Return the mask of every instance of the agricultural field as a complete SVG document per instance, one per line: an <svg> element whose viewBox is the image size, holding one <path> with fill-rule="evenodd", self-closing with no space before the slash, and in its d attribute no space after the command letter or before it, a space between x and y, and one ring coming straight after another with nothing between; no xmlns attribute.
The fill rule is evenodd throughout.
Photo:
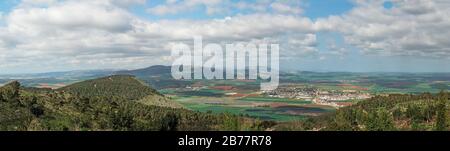
<svg viewBox="0 0 450 151"><path fill-rule="evenodd" d="M304 84L328 90L334 90L353 89L376 94L393 93L402 93L400 94L411 93L416 94L425 92L436 93L442 90L450 90L450 73L357 73L335 72L297 72L293 73L286 73L281 75L280 82L285 83Z"/></svg>
<svg viewBox="0 0 450 151"><path fill-rule="evenodd" d="M332 107L315 105L308 101L301 101L278 99L258 97L241 98L225 97L220 98L210 97L196 97L173 97L173 99L183 105L189 109L203 112L222 113L229 113L248 116L254 118L265 120L286 121L301 120L308 116L316 116L326 112L329 112L335 110Z"/></svg>
<svg viewBox="0 0 450 151"><path fill-rule="evenodd" d="M302 120L309 116L316 116L335 110L335 108L328 106L315 105L310 100L306 100L283 98L279 98L269 97L259 94L257 90L249 90L241 87L237 84L229 84L233 86L222 86L226 83L221 82L219 83L214 83L210 82L208 86L200 86L197 82L197 87L194 88L190 87L182 89L172 89L170 88L161 90L160 92L170 97L187 108L196 111L216 113L226 113L226 112L234 114L243 115L263 120L284 121ZM241 82L241 86L245 86Z"/></svg>
<svg viewBox="0 0 450 151"><path fill-rule="evenodd" d="M266 120L285 121L301 120L311 116L316 116L335 111L335 107L313 103L311 100L288 98L267 97L259 92L259 84L257 80L195 80L184 86L184 88L174 88L162 86L161 93L171 96L175 100L189 109L203 112L222 113L226 112L245 115ZM320 90L333 92L338 91L353 91L375 95L396 93L401 94L413 94L427 92L436 93L442 90L450 90L450 74L440 73L422 73L418 74L398 73L355 73L335 72L331 73L309 72L298 72L296 73L282 73L280 87L289 87L300 88L311 87ZM349 106L362 100L359 99L352 99L350 100L344 100L330 101L339 105Z"/></svg>
<svg viewBox="0 0 450 151"><path fill-rule="evenodd" d="M319 103L315 103L310 99L303 99L284 97L271 97L260 92L260 80L175 80L171 78L170 71L170 67L164 66L154 66L148 68L135 70L119 71L97 71L42 74L21 76L20 75L8 76L1 76L0 83L5 83L12 80L18 80L25 86L29 87L48 88L54 89L80 81L102 76L113 74L124 74L133 75L161 93L171 98L191 110L204 112L221 113L226 112L245 115L266 120L283 121L301 120L306 117L315 116L335 111L337 107ZM360 73L338 72L317 72L297 71L295 72L284 72L280 73L280 84L279 88L295 89L300 88L313 88L320 92L326 91L340 95L345 94L345 92L353 92L361 94L369 94L373 96L387 94L416 94L425 92L436 93L442 90L450 90L450 73ZM343 100L334 100L329 102L337 105L350 106L364 99L345 99Z"/></svg>

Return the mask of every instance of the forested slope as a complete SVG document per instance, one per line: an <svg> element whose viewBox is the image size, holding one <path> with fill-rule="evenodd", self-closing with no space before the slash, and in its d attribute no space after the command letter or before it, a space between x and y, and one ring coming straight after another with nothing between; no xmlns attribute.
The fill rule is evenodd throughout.
<svg viewBox="0 0 450 151"><path fill-rule="evenodd" d="M108 77L100 79L100 81L93 80L86 83L77 83L74 88L70 86L60 90L53 91L53 90L21 87L19 82L15 81L0 87L0 130L26 131L43 130L59 131L64 130L76 131L89 130L122 130L145 131L149 130L154 131L165 130L262 130L267 128L264 122L243 117L227 114L212 114L196 112L179 108L155 106L142 103L141 100L129 100L132 99L151 99L146 96L139 93L131 93L139 96L134 96L129 94L124 97L111 92L104 92L94 89L90 86L97 84L98 88L104 88L116 92L123 92L121 90L106 88L103 81L123 79L129 80L129 77ZM130 90L136 89L156 94L153 90L142 87L136 83L129 83L126 88ZM90 87L85 89L82 85ZM132 87L137 85L139 88ZM90 94L82 94L85 92Z"/></svg>
<svg viewBox="0 0 450 151"><path fill-rule="evenodd" d="M336 112L302 121L280 124L278 127L279 130L310 130L355 131L391 131L395 130L408 131L428 131L435 130L439 131L450 130L450 119L449 98L450 94L447 92L443 92L436 94L424 93L419 95L401 94L394 94L387 96L379 96L359 102L355 105L338 109Z"/></svg>

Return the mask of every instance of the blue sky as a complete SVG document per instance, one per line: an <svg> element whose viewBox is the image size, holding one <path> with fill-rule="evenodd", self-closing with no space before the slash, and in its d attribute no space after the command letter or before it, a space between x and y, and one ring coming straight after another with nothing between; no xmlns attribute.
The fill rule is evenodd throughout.
<svg viewBox="0 0 450 151"><path fill-rule="evenodd" d="M19 4L19 1L10 0L6 0L4 1L0 1L0 10L3 12L7 12L11 10L12 8L18 4Z"/></svg>
<svg viewBox="0 0 450 151"><path fill-rule="evenodd" d="M254 13L254 11L244 10L239 10L237 9L231 10L231 13L223 14L219 14L209 15L204 13L206 7L200 7L195 10L197 11L191 11L187 13L179 14L173 14L160 16L150 15L146 12L146 8L157 6L166 2L165 0L154 0L144 3L146 4L133 6L131 11L137 15L144 18L152 20L163 19L208 19L225 17L229 15L243 14ZM331 15L339 15L348 11L354 6L352 2L347 0L303 0L300 7L305 10L303 15L308 17L312 19L323 17L327 17ZM254 3L259 0L248 0L244 2ZM239 2L239 0L232 0L232 2Z"/></svg>
<svg viewBox="0 0 450 151"><path fill-rule="evenodd" d="M279 43L281 47L281 65L283 69L296 70L324 71L379 72L450 72L446 65L450 63L450 45L445 41L450 41L449 17L441 14L450 14L446 3L417 0L413 1L399 0L392 1L388 0L373 1L369 0L302 0L298 1L282 0L251 0L247 1L231 0L129 0L123 1L115 0L82 1L68 0L0 0L0 53L0 73L28 73L52 71L115 68L140 68L158 64L171 64L169 46L175 42L190 41L192 36L201 34L206 42L266 41Z"/></svg>
<svg viewBox="0 0 450 151"><path fill-rule="evenodd" d="M305 9L305 13L304 15L314 19L323 17L327 17L331 15L340 15L352 9L353 5L354 6L352 2L345 0L307 0L306 2L305 0L306 5Z"/></svg>

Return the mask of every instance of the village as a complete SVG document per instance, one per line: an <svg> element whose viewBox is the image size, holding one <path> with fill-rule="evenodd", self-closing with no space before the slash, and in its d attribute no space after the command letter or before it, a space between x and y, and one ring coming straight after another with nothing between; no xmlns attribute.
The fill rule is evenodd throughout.
<svg viewBox="0 0 450 151"><path fill-rule="evenodd" d="M263 94L269 97L283 98L287 98L303 100L311 100L315 104L332 106L338 108L347 106L352 105L351 100L359 100L371 98L372 96L371 94L357 90L324 90L312 87L294 87L288 86L286 87L279 87L278 89L270 91L264 91Z"/></svg>

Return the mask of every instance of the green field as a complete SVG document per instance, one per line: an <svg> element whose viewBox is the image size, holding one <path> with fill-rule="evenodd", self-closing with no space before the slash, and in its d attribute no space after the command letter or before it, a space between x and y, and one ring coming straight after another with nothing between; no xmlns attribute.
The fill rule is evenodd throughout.
<svg viewBox="0 0 450 151"><path fill-rule="evenodd" d="M253 117L281 121L302 119L312 114L328 112L335 109L329 107L315 106L308 100L303 100L284 98L273 98L254 94L259 94L260 80L177 80L171 79L169 67L167 72L154 72L150 75L146 72L142 72L132 73L140 79L159 91L161 93L168 96L192 110L204 112L210 111L216 113L228 112L236 114L246 114ZM300 71L289 73L280 72L280 86L288 86L300 88L307 87L331 91L356 90L374 95L383 94L414 94L426 92L437 93L442 90L450 90L450 73L360 73L338 72L314 72ZM67 77L49 78L21 79L19 80L24 86L37 87L43 84L52 86L60 84L67 85L85 79L93 79L92 75L87 77ZM233 89L221 89L216 87L220 86L231 86ZM347 100L338 102L350 102L355 103L361 100ZM4 83L12 79L0 79ZM237 96L230 96L230 93L237 94ZM324 109L322 110L315 110L313 109Z"/></svg>
<svg viewBox="0 0 450 151"><path fill-rule="evenodd" d="M296 115L283 114L278 112L277 111L267 107L233 107L222 105L199 104L195 103L180 103L182 104L186 107L193 110L202 112L223 113L232 113L232 114L248 116L254 118L264 120L285 121L301 120L306 118L306 116Z"/></svg>
<svg viewBox="0 0 450 151"><path fill-rule="evenodd" d="M172 98L189 109L202 112L221 113L230 113L238 115L243 115L248 116L254 118L265 120L282 121L289 121L300 120L304 119L311 114L319 114L327 112L333 111L334 109L326 107L310 107L304 106L312 103L309 101L296 100L276 98L254 97L247 97L239 99L227 97L220 98L206 97L190 96L192 97L182 97L176 96ZM272 107L268 105L254 106L256 104L273 104L271 103L280 104L280 103L284 105L280 106ZM298 114L291 113L293 112L298 113Z"/></svg>
<svg viewBox="0 0 450 151"><path fill-rule="evenodd" d="M296 99L281 98L269 97L244 97L246 98L238 99L242 101L260 102L278 103L298 104L311 104L311 101L300 100Z"/></svg>
<svg viewBox="0 0 450 151"><path fill-rule="evenodd" d="M284 121L299 120L304 119L305 117L336 110L331 107L313 106L312 101L286 98L276 98L257 95L246 96L259 91L259 86L258 81L216 80L198 80L191 82L206 87L198 90L179 91L169 90L160 91L165 94L174 96L177 101L184 105L189 109L204 112L222 113L227 112L235 114L242 114L257 118L268 120ZM407 73L353 73L337 72L325 73L317 72L301 72L289 74L284 73L280 76L281 86L285 85L293 87L311 87L323 90L332 91L355 90L375 95L380 94L404 94L429 92L436 93L450 88L449 75L436 73L411 74ZM217 90L213 88L215 86L232 86L233 90ZM226 93L236 93L244 96L242 97L231 97L226 95ZM362 100L346 100L334 102L348 102L355 103Z"/></svg>

